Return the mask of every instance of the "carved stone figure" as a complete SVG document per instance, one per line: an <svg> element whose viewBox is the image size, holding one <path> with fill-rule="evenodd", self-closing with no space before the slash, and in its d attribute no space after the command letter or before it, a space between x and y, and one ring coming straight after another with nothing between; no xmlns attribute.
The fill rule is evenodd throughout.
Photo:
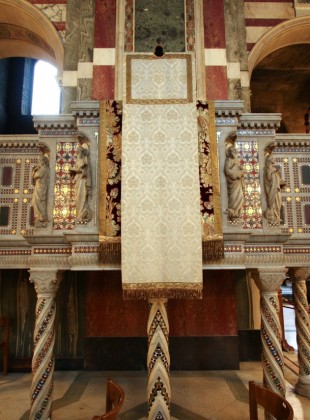
<svg viewBox="0 0 310 420"><path fill-rule="evenodd" d="M70 174L74 178L75 182L75 193L76 215L76 223L85 223L91 221L91 211L89 207L89 201L91 197L91 169L89 155L89 148L86 142L78 145L78 151L77 158L75 166L71 169Z"/></svg>
<svg viewBox="0 0 310 420"><path fill-rule="evenodd" d="M227 212L228 218L231 222L235 222L240 218L241 214L241 210L243 206L244 202L244 190L243 192L244 184L243 186L244 171L242 165L241 165L237 155L237 151L234 146L227 148L226 154L226 158L224 166L224 170L226 178L227 183L228 199L228 207Z"/></svg>
<svg viewBox="0 0 310 420"><path fill-rule="evenodd" d="M280 170L276 167L274 158L272 154L268 154L265 160L264 177L264 183L266 195L267 204L267 208L264 214L265 217L271 225L279 225L281 220L280 217L280 212L282 204L282 200L281 189L286 185L285 181L281 177Z"/></svg>
<svg viewBox="0 0 310 420"><path fill-rule="evenodd" d="M49 160L47 156L42 155L39 160L39 165L35 166L32 173L32 178L34 189L32 200L32 205L34 212L34 219L35 227L40 228L46 227L48 223L47 210L47 199L49 179Z"/></svg>

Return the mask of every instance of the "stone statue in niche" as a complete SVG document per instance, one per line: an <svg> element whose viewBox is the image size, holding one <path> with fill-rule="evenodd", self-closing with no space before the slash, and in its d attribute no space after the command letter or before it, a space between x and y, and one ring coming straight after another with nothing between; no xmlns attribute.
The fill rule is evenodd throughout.
<svg viewBox="0 0 310 420"><path fill-rule="evenodd" d="M228 199L228 206L227 213L229 221L235 223L239 220L241 216L241 212L244 202L244 171L242 166L239 160L237 155L237 151L233 145L227 149L226 153L226 157L224 167L224 171L226 178L227 183Z"/></svg>
<svg viewBox="0 0 310 420"><path fill-rule="evenodd" d="M91 169L89 153L89 145L85 142L81 141L78 145L77 152L77 159L74 167L70 171L70 176L74 179L75 183L75 194L76 216L76 223L88 223L91 219L91 210L89 206L89 202L91 198Z"/></svg>
<svg viewBox="0 0 310 420"><path fill-rule="evenodd" d="M33 208L34 212L34 223L36 228L42 228L46 227L48 223L47 210L47 201L49 178L49 159L47 155L42 155L39 159L39 164L34 167L32 173L32 179L34 187L34 190L31 204Z"/></svg>
<svg viewBox="0 0 310 420"><path fill-rule="evenodd" d="M280 212L282 204L282 197L281 190L286 184L285 180L282 179L281 175L280 170L275 164L275 160L273 154L268 154L265 159L264 178L264 185L266 194L267 208L264 215L270 225L279 225L281 220L280 217Z"/></svg>

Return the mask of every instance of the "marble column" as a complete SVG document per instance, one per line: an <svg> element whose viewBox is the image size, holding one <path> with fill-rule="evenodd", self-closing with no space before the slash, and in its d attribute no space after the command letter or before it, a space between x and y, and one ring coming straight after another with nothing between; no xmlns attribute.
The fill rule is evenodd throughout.
<svg viewBox="0 0 310 420"><path fill-rule="evenodd" d="M29 419L36 419L45 420L51 418L51 410L53 394L53 379L55 359L54 354L55 330L54 325L56 308L56 304L55 300L60 281L57 270L42 270L38 271L30 270L30 281L34 284L37 295L36 313L34 337L34 349L32 363L31 407Z"/></svg>
<svg viewBox="0 0 310 420"><path fill-rule="evenodd" d="M282 332L279 314L280 309L278 295L278 290L285 278L286 270L284 267L277 269L273 268L265 269L258 269L258 275L254 276L255 282L260 291L261 325L262 355L263 371L263 381L265 386L270 389L285 397L285 382L283 369L284 363L282 348Z"/></svg>
<svg viewBox="0 0 310 420"><path fill-rule="evenodd" d="M170 402L171 396L169 370L170 372L170 358L168 342L169 330L168 320L166 307L167 303L167 299L149 300L150 310L147 329L148 331L148 353L147 357L148 375L148 383L147 390L149 410L148 417L149 420L162 419L166 420L170 419Z"/></svg>
<svg viewBox="0 0 310 420"><path fill-rule="evenodd" d="M244 100L244 112L250 112L250 84L247 61L248 61L248 54L246 40L246 30L244 10L244 2L237 0L224 0L225 31L226 37L227 77L228 75L228 99L233 100Z"/></svg>
<svg viewBox="0 0 310 420"><path fill-rule="evenodd" d="M79 45L80 33L80 29L79 27L81 0L68 0L66 10L66 27L64 49L64 72L66 72L68 78L72 77L72 81L68 82L66 79L62 89L61 109L61 113L71 113L71 102L77 100L77 88L75 78L75 74L78 68L79 51L77 47Z"/></svg>
<svg viewBox="0 0 310 420"><path fill-rule="evenodd" d="M293 281L293 288L295 312L295 319L297 339L298 351L299 377L295 389L296 393L303 396L310 397L310 325L308 309L307 292L306 281L310 275L310 268L294 268L294 276L291 280Z"/></svg>

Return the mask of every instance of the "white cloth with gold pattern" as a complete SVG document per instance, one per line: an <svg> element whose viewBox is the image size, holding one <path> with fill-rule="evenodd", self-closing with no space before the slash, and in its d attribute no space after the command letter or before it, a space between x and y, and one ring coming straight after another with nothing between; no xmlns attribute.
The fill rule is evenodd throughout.
<svg viewBox="0 0 310 420"><path fill-rule="evenodd" d="M125 97L123 110L122 147L122 279L123 285L151 288L156 287L171 289L174 285L178 287L202 284L202 256L197 124L196 107L192 99L188 101L188 84L195 86L191 78L194 74L192 67L188 73L188 63L179 53L176 58L147 59L139 58L131 60L130 78ZM183 57L190 57L190 66L194 64L191 55L185 53Z"/></svg>

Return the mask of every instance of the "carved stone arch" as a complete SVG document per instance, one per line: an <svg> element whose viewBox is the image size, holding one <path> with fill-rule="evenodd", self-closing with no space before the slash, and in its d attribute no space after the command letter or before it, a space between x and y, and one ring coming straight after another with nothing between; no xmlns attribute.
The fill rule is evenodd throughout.
<svg viewBox="0 0 310 420"><path fill-rule="evenodd" d="M64 49L59 35L56 29L49 19L36 7L26 0L0 0L1 19L0 26L0 58L19 57L25 57L45 60L56 66L58 70L58 77L61 77L63 69L63 61Z"/></svg>
<svg viewBox="0 0 310 420"><path fill-rule="evenodd" d="M296 44L303 44L310 43L310 16L304 16L298 18L292 19L284 22L274 27L265 34L255 45L251 51L248 58L248 68L250 77L257 64L270 54L280 48Z"/></svg>

